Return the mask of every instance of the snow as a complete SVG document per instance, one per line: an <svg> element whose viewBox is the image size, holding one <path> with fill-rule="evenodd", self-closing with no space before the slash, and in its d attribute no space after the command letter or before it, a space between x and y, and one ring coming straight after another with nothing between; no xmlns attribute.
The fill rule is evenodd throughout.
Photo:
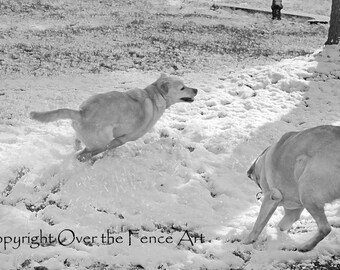
<svg viewBox="0 0 340 270"><path fill-rule="evenodd" d="M211 73L191 73L182 75L186 85L200 89L196 101L191 104L177 104L169 109L150 132L135 142L127 143L92 165L75 161L73 145L74 133L68 120L43 125L27 118L29 111L54 109L62 107L77 108L82 101L93 94L114 89L123 91L132 87L142 87L154 81L160 74L136 72L116 72L105 75L7 78L0 87L2 103L12 117L2 121L0 127L0 190L2 190L0 210L0 253L1 269L19 269L27 259L30 267L45 266L50 270L67 269L88 269L98 264L115 265L123 269L136 265L149 269L225 269L234 268L255 269L273 269L297 262L307 263L316 258L329 259L340 252L339 202L327 206L326 213L333 228L331 233L311 252L303 253L281 249L294 246L311 236L317 228L314 221L306 211L289 233L277 232L276 225L282 216L282 209L277 210L256 243L248 246L239 243L250 231L258 213L260 204L255 197L258 187L246 177L246 172L252 161L263 149L277 140L285 132L325 124L340 125L339 92L340 61L339 46L328 46L309 56L285 60L275 65L255 67L227 74ZM34 243L33 237L40 239L41 235L56 240L43 245ZM107 245L107 234L115 239L113 243ZM186 233L190 234L190 240L197 240L192 246ZM130 235L134 229L139 235Z"/></svg>

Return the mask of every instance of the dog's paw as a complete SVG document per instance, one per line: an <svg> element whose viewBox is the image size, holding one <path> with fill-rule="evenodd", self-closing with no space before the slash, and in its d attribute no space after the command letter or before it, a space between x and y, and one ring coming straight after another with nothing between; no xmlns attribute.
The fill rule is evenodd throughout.
<svg viewBox="0 0 340 270"><path fill-rule="evenodd" d="M76 155L76 158L81 162L85 162L89 161L92 157L92 153L88 152L85 152L84 151L80 152L80 153Z"/></svg>
<svg viewBox="0 0 340 270"><path fill-rule="evenodd" d="M299 249L294 246L283 246L279 248L284 251L296 251Z"/></svg>
<svg viewBox="0 0 340 270"><path fill-rule="evenodd" d="M32 111L32 113L31 111L29 115L30 119L35 119L35 118L37 114L36 112Z"/></svg>
<svg viewBox="0 0 340 270"><path fill-rule="evenodd" d="M307 244L303 244L297 247L299 248L295 249L300 252L307 252L313 249L314 247L314 245Z"/></svg>
<svg viewBox="0 0 340 270"><path fill-rule="evenodd" d="M255 238L254 240L253 238L249 236L240 242L243 243L241 244L247 245L251 244L255 242Z"/></svg>
<svg viewBox="0 0 340 270"><path fill-rule="evenodd" d="M98 153L93 151L89 151L85 149L76 154L76 158L81 162L88 162L92 165L98 160L103 158L106 156L105 153L102 152Z"/></svg>

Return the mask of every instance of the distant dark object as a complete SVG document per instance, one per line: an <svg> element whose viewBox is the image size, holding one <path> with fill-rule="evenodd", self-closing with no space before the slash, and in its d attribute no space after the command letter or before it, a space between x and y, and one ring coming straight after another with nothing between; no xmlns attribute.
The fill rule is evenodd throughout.
<svg viewBox="0 0 340 270"><path fill-rule="evenodd" d="M313 20L309 20L307 21L311 24L328 24L328 21L323 20L319 20L315 19Z"/></svg>
<svg viewBox="0 0 340 270"><path fill-rule="evenodd" d="M283 8L282 1L283 0L273 0L272 3L271 7L272 11L272 18L273 20L278 19L276 20L281 20L281 9Z"/></svg>
<svg viewBox="0 0 340 270"><path fill-rule="evenodd" d="M215 3L209 8L214 11L218 9L219 9L219 5L218 7Z"/></svg>

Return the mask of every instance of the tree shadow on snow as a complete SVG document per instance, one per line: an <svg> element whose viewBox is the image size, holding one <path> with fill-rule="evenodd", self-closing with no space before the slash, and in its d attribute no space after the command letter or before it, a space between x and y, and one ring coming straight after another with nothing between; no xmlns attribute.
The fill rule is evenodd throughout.
<svg viewBox="0 0 340 270"><path fill-rule="evenodd" d="M256 129L247 140L236 146L231 156L236 160L242 160L237 168L237 172L243 174L242 181L248 181L249 186L254 187L254 190L261 191L257 188L256 184L247 178L246 172L254 160L264 149L280 139L283 134L290 131L297 131L321 125L340 125L340 72L339 74L340 66L337 61L340 55L338 47L327 46L322 49L311 56L308 61L299 62L301 58L292 59L290 66L295 64L300 67L293 78L284 78L266 86L266 89L273 89L286 92L291 95L301 94L299 103L294 108L274 122L268 123ZM247 190L247 200L256 204L255 193L253 197L249 198L249 194ZM340 221L329 222L336 228ZM288 67L278 65L272 67L280 69ZM336 215L339 216L340 212L339 207Z"/></svg>

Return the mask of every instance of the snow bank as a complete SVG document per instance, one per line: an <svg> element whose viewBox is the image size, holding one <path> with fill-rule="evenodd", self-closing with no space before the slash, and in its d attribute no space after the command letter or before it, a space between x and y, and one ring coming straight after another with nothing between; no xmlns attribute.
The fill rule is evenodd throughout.
<svg viewBox="0 0 340 270"><path fill-rule="evenodd" d="M274 142L285 132L323 124L339 124L339 47L329 47L313 55L287 60L275 65L257 67L230 74L185 74L185 83L200 90L195 103L175 105L166 112L151 132L135 142L128 143L92 165L77 162L74 158L73 131L67 121L42 125L21 117L16 117L16 124L1 123L0 143L1 211L0 259L2 269L14 269L41 265L51 269L83 269L100 265L114 265L125 268L136 264L148 269L224 269L228 268L267 269L284 264L309 260L322 256L329 258L334 254L339 254L339 229L334 227L332 232L314 251L304 254L280 249L305 240L316 228L307 212L293 228L294 234L279 234L274 227L282 215L281 210L277 211L254 246L244 246L238 242L250 231L261 204L254 199L258 188L244 174L254 158L267 146ZM145 85L154 81L159 74L118 72L107 75L105 84L98 88L98 81L86 77L58 80L58 89L48 90L54 80L45 78L30 81L29 91L23 92L21 102L14 94L8 93L8 100L17 102L15 107L25 108L25 116L31 108L26 102L40 95L51 98L37 109L44 110L62 106L77 107L85 97L94 93ZM336 203L326 209L332 224L340 224ZM51 238L44 244L32 244L32 236ZM18 87L28 79L5 82L6 87ZM72 87L78 88L77 95L63 90ZM38 86L44 88L47 92L31 90Z"/></svg>

